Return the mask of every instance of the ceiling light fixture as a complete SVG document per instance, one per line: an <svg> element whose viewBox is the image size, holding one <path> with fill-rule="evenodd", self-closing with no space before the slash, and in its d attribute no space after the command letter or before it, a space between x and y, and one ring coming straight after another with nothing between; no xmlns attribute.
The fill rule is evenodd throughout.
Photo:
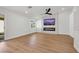
<svg viewBox="0 0 79 59"><path fill-rule="evenodd" d="M64 9L66 8L61 8L62 11L66 10Z"/></svg>
<svg viewBox="0 0 79 59"><path fill-rule="evenodd" d="M27 12L29 11L25 11L25 14L29 13Z"/></svg>

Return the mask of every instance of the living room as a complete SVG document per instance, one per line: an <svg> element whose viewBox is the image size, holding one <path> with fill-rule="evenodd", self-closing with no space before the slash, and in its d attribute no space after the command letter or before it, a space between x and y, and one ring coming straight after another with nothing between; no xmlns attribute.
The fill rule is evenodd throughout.
<svg viewBox="0 0 79 59"><path fill-rule="evenodd" d="M19 51L14 50L12 51L13 50L9 51L8 49L4 50L6 51L0 50L2 52L78 52L79 51L78 36L79 38L78 33L79 35L78 31L79 31L78 25L79 27L78 23L79 7L67 6L1 6L0 9L0 14L3 15L4 15L4 24L5 22L4 27L6 27L2 30L4 30L4 39L1 43L1 44L6 43L3 41L8 41L12 39L12 40L14 39L18 39L16 38L20 37L17 41L21 38L21 37L24 38L25 38L24 41L29 41L27 40L29 39L25 40L26 38L21 36L25 36L26 35L28 39L28 35L32 35L32 34L36 35L36 36L35 36L31 39L33 39L32 46L34 43L35 38L34 40L34 38L37 36L37 39L38 37L42 37L41 35L43 34L45 37L44 38L53 38L54 35L58 35L56 37L60 38L58 37L60 36L61 38L59 39L63 39L62 38L60 35L66 35L66 38L71 37L73 37L69 40L64 39L66 40L65 41L69 41L70 42L69 45L72 42L74 42L71 45L73 48L72 51L70 51L71 49L70 47L69 50L65 51L67 50L64 48L61 49L61 45L59 48L60 48L60 51L52 51L52 49L50 50L43 51L46 49L41 50L37 49L37 51L33 50L35 49L29 51L27 50L31 48L26 49L28 48L24 48L25 51L21 50L23 51L19 50ZM58 40L62 42L60 43L64 42L64 41ZM48 39L48 41L52 41L49 39ZM49 37L46 37L47 35ZM19 42L15 43L17 44ZM45 45L47 42L45 43L44 41ZM70 45L68 46L67 47L71 46ZM8 44L10 44L9 42ZM17 49L19 49L18 47ZM56 49L58 49L57 47Z"/></svg>

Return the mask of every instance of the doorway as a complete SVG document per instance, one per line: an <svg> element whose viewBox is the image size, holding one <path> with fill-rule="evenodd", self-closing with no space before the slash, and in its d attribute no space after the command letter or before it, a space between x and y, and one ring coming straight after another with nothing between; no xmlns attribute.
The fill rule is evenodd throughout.
<svg viewBox="0 0 79 59"><path fill-rule="evenodd" d="M0 14L0 41L4 40L4 16Z"/></svg>

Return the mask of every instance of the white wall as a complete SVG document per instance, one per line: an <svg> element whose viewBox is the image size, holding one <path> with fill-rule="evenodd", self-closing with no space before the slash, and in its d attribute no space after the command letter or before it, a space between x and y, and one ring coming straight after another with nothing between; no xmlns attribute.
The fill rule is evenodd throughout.
<svg viewBox="0 0 79 59"><path fill-rule="evenodd" d="M42 20L48 18L55 18L55 25L53 26L44 26L43 24L43 27L54 27L55 29L55 31L43 31L42 29L42 32L52 34L58 34L58 14L56 14L58 13L54 14L50 16L51 15L46 15L46 16L42 18Z"/></svg>
<svg viewBox="0 0 79 59"><path fill-rule="evenodd" d="M69 33L73 38L74 36L74 11L73 9L70 15L69 24L69 29L70 33Z"/></svg>
<svg viewBox="0 0 79 59"><path fill-rule="evenodd" d="M74 47L79 53L79 7L74 7L72 11L68 13L69 12L60 13L59 16L58 20L59 28L59 34L65 34L63 33L71 35L74 39Z"/></svg>
<svg viewBox="0 0 79 59"><path fill-rule="evenodd" d="M58 30L59 34L69 34L70 33L69 29L70 21L69 23L70 19L70 11L66 11L66 12L59 13L58 16Z"/></svg>
<svg viewBox="0 0 79 59"><path fill-rule="evenodd" d="M35 29L37 28L32 28L30 27L31 25L30 21L33 20L35 21L40 20L42 21L44 18L49 18L47 16L41 17L38 19L29 19L25 16L14 12L12 11L0 8L0 13L5 15L5 29L6 27L5 34L5 39L8 39L16 37L27 34L35 32L43 32L42 29L43 28L39 28ZM55 34L59 34L57 33L62 34L70 34L72 29L71 30L72 26L71 28L72 25L69 25L73 23L69 23L72 21L73 17L73 16L70 11L66 11L58 14L54 14L53 17L56 18L56 30ZM50 32L47 32L47 33L51 33ZM53 33L55 32L51 32L52 33ZM70 19L71 19L71 20L70 21Z"/></svg>
<svg viewBox="0 0 79 59"><path fill-rule="evenodd" d="M13 12L9 12L7 13L7 17L6 30L7 33L6 34L6 39L8 39L16 37L22 35L27 34L28 30L26 29L28 29L27 27L27 23L26 19L27 21L26 17L23 16L15 13Z"/></svg>
<svg viewBox="0 0 79 59"><path fill-rule="evenodd" d="M34 17L30 19L27 19L30 21L28 21L30 24L29 25L29 29L30 33L37 32L42 32L52 34L57 34L58 32L58 26L57 22L58 24L57 20L58 22L57 16L59 15L55 14L53 16L49 15L51 16L47 15L38 15L38 18ZM55 26L51 26L52 27L55 27L56 29L56 31L43 31L43 27L50 27L50 26L44 26L43 24L43 20L47 18L55 18L56 19ZM30 28L30 27L31 21L34 21L36 24L36 28Z"/></svg>
<svg viewBox="0 0 79 59"><path fill-rule="evenodd" d="M79 7L74 7L74 23L73 27L74 31L73 29L74 37L74 46L77 50L79 53Z"/></svg>
<svg viewBox="0 0 79 59"><path fill-rule="evenodd" d="M67 10L67 11L59 13L60 14L55 14L52 16L45 15L38 18L33 17L32 19L28 19L29 21L28 20L29 24L28 26L29 32L29 33L38 32L42 32L56 34L69 34L67 35L71 34L71 30L72 26L71 28L72 24L70 23L72 20L73 15L71 14L71 10ZM52 31L43 31L43 26L44 28L43 23L43 19L48 18L49 18L52 17L56 19L56 25L55 23L56 31L50 32ZM29 27L31 26L31 22L30 21L38 22L37 25L40 26L39 24L41 24L41 29L40 27L34 28ZM38 16L39 16L39 15L38 14ZM71 19L71 20L70 21L70 19Z"/></svg>
<svg viewBox="0 0 79 59"><path fill-rule="evenodd" d="M52 34L57 34L58 32L58 23L57 25L58 21L58 15L56 14L52 14L54 15L41 15L41 17L37 19L37 23L38 27L37 28L37 32L42 32ZM45 26L44 25L43 22L44 24L43 20L48 18L55 18L55 22L56 21L54 26ZM56 30L54 31L43 31L43 28L45 27L55 27Z"/></svg>
<svg viewBox="0 0 79 59"><path fill-rule="evenodd" d="M30 21L32 20L36 22L38 20L44 21L42 20L47 17L42 18L44 17L37 19L29 19L25 16L14 12L10 10L4 9L0 7L0 13L4 15L5 15L5 29L6 27L5 32L5 40L17 37L23 35L35 32L43 32L42 29L43 28L31 28L31 22ZM56 24L56 32L57 30L57 23ZM57 20L56 16L57 17L55 14L56 22ZM46 32L49 33L51 32ZM52 33L53 33L53 32L52 31Z"/></svg>
<svg viewBox="0 0 79 59"><path fill-rule="evenodd" d="M0 13L4 14L5 16L5 29L6 27L5 32L5 39L9 39L14 38L19 36L24 35L29 33L28 27L28 23L26 22L28 22L26 17L23 15L18 14L9 10L4 9L0 8Z"/></svg>

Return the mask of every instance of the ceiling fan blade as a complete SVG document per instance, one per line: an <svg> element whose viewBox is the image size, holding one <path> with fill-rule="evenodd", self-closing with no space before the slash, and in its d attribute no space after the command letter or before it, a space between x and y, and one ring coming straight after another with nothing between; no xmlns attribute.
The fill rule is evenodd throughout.
<svg viewBox="0 0 79 59"><path fill-rule="evenodd" d="M51 9L52 8L47 8L49 9L44 9L47 11L43 14L52 15L52 13L50 13ZM42 15L42 14L41 13L41 15Z"/></svg>
<svg viewBox="0 0 79 59"><path fill-rule="evenodd" d="M52 15L52 13L47 13L50 15Z"/></svg>
<svg viewBox="0 0 79 59"><path fill-rule="evenodd" d="M50 12L51 9L49 8L47 12Z"/></svg>

